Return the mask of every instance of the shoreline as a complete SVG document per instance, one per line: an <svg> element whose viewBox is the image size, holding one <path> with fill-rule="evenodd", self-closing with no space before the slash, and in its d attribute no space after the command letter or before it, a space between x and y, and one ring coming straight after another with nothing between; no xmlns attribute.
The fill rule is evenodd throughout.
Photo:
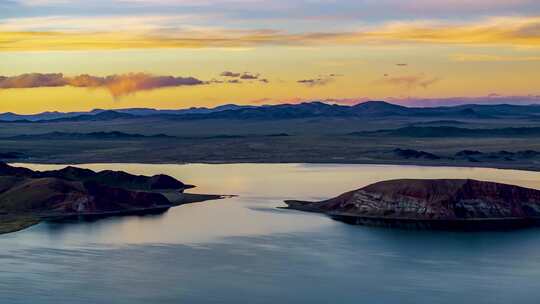
<svg viewBox="0 0 540 304"><path fill-rule="evenodd" d="M285 165L289 164L302 165L360 165L383 166L435 167L462 168L479 168L505 170L517 170L527 172L539 172L540 168L525 168L518 166L500 166L493 164L480 167L478 163L468 165L460 164L450 164L443 162L341 162L303 162L298 163L290 162L233 162L229 161L217 162L204 162L182 163L160 162L98 162L86 163L82 162L74 164L67 162L45 162L31 161L29 162L15 162L9 164L14 164L23 165L27 164L48 165L64 165L115 164L134 165L139 164L162 165L178 165L201 164L209 165L236 164L252 164ZM151 208L153 210L144 209L136 210L132 210L125 212L82 214L51 214L47 215L41 214L24 214L9 216L8 221L0 225L0 235L20 231L35 225L43 221L79 217L95 217L97 218L113 216L130 216L142 215L157 211ZM221 195L185 193L183 202L171 202L171 206L165 206L164 213L169 209L186 204L215 200L226 199L235 195ZM293 208L289 207L279 207L279 208L302 211L321 212L309 210L302 210L302 208ZM20 218L21 222L17 222Z"/></svg>
<svg viewBox="0 0 540 304"><path fill-rule="evenodd" d="M489 169L512 170L536 172L540 172L540 164L521 164L481 163L459 162L421 161L392 161L384 160L362 161L331 161L284 162L260 161L253 160L245 161L204 161L190 162L148 161L143 162L131 161L88 161L72 162L60 160L27 160L23 161L8 161L9 164L23 164L38 165L56 165L60 166L65 165L88 165L111 164L121 164L128 165L137 164L160 165L190 165L194 164L213 165L256 164L265 164L269 165L273 164L277 165L281 164L286 165L296 164L317 165L364 165L387 166L433 167L464 168L480 168Z"/></svg>
<svg viewBox="0 0 540 304"><path fill-rule="evenodd" d="M111 217L134 216L142 216L156 214L161 214L166 212L170 209L184 205L208 201L225 199L231 197L231 195L192 194L190 193L185 193L185 200L182 202L175 202L167 205L149 208L140 208L123 211L100 212L92 213L78 213L60 214L48 213L0 215L0 236L2 235L21 231L46 221L64 221L72 219L99 219Z"/></svg>

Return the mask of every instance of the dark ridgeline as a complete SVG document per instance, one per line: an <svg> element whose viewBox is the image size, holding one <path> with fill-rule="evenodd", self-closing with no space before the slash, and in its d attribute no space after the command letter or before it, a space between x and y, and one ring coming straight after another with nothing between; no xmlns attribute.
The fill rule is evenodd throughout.
<svg viewBox="0 0 540 304"><path fill-rule="evenodd" d="M482 229L503 229L525 227L538 224L540 217L540 191L516 186L497 183L465 179L439 179L433 180L403 179L380 182L370 185L363 188L345 193L335 198L319 202L287 201L289 208L304 211L325 213L334 218L352 224L382 226L401 228L445 229L471 230Z"/></svg>
<svg viewBox="0 0 540 304"><path fill-rule="evenodd" d="M136 175L131 174L121 171L106 170L98 172L87 169L69 166L59 170L39 171L35 171L21 167L14 167L0 161L0 176L14 176L32 178L56 178L70 181L87 182L94 182L106 186L123 188L133 190L163 190L172 189L180 191L187 189L193 188L194 186L186 184L172 177L161 174L152 176Z"/></svg>

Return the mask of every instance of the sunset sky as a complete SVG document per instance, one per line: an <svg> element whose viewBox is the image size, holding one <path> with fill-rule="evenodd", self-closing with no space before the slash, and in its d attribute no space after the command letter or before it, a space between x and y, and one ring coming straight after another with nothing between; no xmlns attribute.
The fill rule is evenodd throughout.
<svg viewBox="0 0 540 304"><path fill-rule="evenodd" d="M151 107L158 108L182 108L194 106L213 106L226 103L249 104L267 104L316 100L348 104L370 99L386 100L413 105L452 104L462 102L488 102L540 103L540 1L534 0L97 0L0 0L0 112L34 113L44 111L70 111L103 108Z"/></svg>

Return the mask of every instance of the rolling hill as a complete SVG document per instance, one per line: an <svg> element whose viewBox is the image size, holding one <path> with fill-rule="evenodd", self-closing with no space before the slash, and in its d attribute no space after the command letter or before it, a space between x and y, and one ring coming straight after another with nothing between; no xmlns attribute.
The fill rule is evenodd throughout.
<svg viewBox="0 0 540 304"><path fill-rule="evenodd" d="M107 121L123 119L151 118L167 120L192 120L215 119L250 120L279 120L324 117L355 117L372 119L394 117L410 117L448 119L495 119L500 117L511 118L519 118L540 119L540 105L464 105L448 107L407 107L393 104L382 101L368 101L351 106L330 104L317 101L295 104L287 104L252 106L242 106L231 104L224 105L213 108L194 108L174 110L163 110L142 108L107 110L98 109L87 112L61 113L57 112L49 112L32 115L21 115L10 113L0 114L0 121L5 122L73 122L96 121Z"/></svg>

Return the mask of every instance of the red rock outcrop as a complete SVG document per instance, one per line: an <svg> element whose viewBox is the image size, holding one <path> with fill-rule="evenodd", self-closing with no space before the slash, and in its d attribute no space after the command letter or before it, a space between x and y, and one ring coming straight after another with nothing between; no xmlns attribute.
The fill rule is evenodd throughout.
<svg viewBox="0 0 540 304"><path fill-rule="evenodd" d="M469 220L508 219L534 219L540 216L540 191L511 185L466 179L449 179L427 180L402 179L376 183L325 201L317 202L287 201L289 208L307 211L329 213L328 214L387 219L428 220L428 221L439 220L446 221Z"/></svg>

